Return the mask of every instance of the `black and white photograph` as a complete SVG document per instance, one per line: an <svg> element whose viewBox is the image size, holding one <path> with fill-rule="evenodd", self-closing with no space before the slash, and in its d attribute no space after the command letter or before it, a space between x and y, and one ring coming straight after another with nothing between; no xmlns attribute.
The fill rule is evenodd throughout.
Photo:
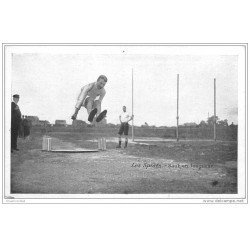
<svg viewBox="0 0 250 250"><path fill-rule="evenodd" d="M248 127L249 103L248 66L249 22L249 0L232 1L166 0L143 1L91 0L45 0L41 1L23 0L1 0L0 5L1 79L1 151L0 248L6 250L65 250L131 250L174 250L249 249L249 236L248 167L249 143Z"/></svg>
<svg viewBox="0 0 250 250"><path fill-rule="evenodd" d="M104 200L122 202L128 200L137 202L190 203L206 203L226 200L238 203L246 202L246 77L247 44L240 44L3 44L5 134L4 135L4 196L5 202L24 200L31 202L83 202L91 200L97 202Z"/></svg>

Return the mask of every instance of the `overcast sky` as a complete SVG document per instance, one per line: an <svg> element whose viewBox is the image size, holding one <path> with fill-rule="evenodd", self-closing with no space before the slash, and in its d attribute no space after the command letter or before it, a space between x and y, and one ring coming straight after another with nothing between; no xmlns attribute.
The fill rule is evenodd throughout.
<svg viewBox="0 0 250 250"><path fill-rule="evenodd" d="M159 126L163 125L172 126L176 124L176 90L177 74L180 74L180 103L179 120L180 124L188 122L199 122L207 119L208 113L213 116L213 79L216 78L217 84L217 114L220 119L228 119L229 123L238 123L237 118L238 102L237 95L238 75L237 77L238 67L237 56L223 55L163 55L137 54L133 55L119 54L102 55L74 54L47 54L43 53L19 54L14 53L12 57L12 94L18 93L20 97L19 105L23 115L32 115L37 116L42 120L49 120L52 124L57 119L62 119L71 124L70 118L73 113L76 100L81 88L86 84L96 81L99 75L104 74L109 79L105 88L107 92L102 104L102 109L108 109L107 123L118 123L123 104L127 106L130 113L132 105L131 69L134 68L134 106L135 124L140 125L146 122L150 125ZM77 119L87 120L86 108L81 108Z"/></svg>

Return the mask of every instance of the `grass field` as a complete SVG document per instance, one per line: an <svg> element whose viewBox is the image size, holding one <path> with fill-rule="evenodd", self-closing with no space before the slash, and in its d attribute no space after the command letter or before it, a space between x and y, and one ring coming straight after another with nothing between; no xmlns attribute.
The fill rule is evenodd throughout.
<svg viewBox="0 0 250 250"><path fill-rule="evenodd" d="M149 142L150 146L132 144L126 149L116 149L115 134L111 134L92 132L90 127L89 131L81 132L53 132L48 135L52 137L54 148L97 148L97 142L92 142L99 137L112 138L107 143L107 151L92 153L84 153L74 154L45 152L41 151L42 139L41 133L33 133L29 141L19 138L18 145L20 151L11 154L11 193L48 194L169 194L188 194L216 194L237 193L237 142L189 141L181 141Z"/></svg>

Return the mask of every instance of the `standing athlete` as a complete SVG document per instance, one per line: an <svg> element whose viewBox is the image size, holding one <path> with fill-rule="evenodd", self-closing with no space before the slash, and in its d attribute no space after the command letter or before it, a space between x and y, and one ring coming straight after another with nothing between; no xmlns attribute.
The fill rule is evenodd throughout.
<svg viewBox="0 0 250 250"><path fill-rule="evenodd" d="M133 118L133 114L131 117L126 110L126 106L123 106L123 111L119 117L120 123L121 123L118 134L119 136L119 143L117 147L117 148L121 148L121 137L123 133L125 137L125 144L124 148L126 148L128 144L128 138L129 124L129 120L130 122Z"/></svg>
<svg viewBox="0 0 250 250"><path fill-rule="evenodd" d="M96 114L97 116L96 121L98 122L100 121L106 116L107 110L102 111L101 113L101 104L106 92L104 88L107 82L107 77L103 75L100 75L97 80L98 81L88 84L81 88L81 91L77 99L77 101L75 107L75 111L71 118L73 120L75 120L79 111L82 105L83 106L87 109L87 110L89 117L88 116L88 121L92 123L95 116ZM97 99L95 98L100 97Z"/></svg>

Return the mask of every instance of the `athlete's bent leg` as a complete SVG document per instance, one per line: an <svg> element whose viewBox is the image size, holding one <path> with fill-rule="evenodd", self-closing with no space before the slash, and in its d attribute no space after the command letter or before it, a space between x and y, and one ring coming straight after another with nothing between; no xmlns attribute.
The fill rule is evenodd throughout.
<svg viewBox="0 0 250 250"><path fill-rule="evenodd" d="M88 114L89 115L91 111L95 108L94 105L94 101L92 100L88 97L87 96L84 106L87 110Z"/></svg>
<svg viewBox="0 0 250 250"><path fill-rule="evenodd" d="M101 112L101 102L99 100L95 100L93 106L93 108L97 108L97 117Z"/></svg>

